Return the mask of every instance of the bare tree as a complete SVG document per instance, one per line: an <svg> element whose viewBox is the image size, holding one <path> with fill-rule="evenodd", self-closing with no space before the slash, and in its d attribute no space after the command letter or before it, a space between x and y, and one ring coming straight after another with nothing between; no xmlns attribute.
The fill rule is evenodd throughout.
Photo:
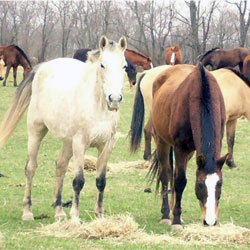
<svg viewBox="0 0 250 250"><path fill-rule="evenodd" d="M0 16L0 41L1 45L5 44L7 41L6 36L8 23L7 18L9 8L8 7L8 3L6 2L2 2L1 0L0 5L0 11L1 9Z"/></svg>
<svg viewBox="0 0 250 250"><path fill-rule="evenodd" d="M244 47L246 43L247 35L248 30L250 25L250 11L248 10L247 9L247 0L242 0L239 2L233 2L227 1L227 2L236 6L238 10L239 14L239 18L240 22L239 25L239 29L237 28L237 24L236 26L236 30L237 29L239 33L239 46ZM245 19L246 16L246 21Z"/></svg>

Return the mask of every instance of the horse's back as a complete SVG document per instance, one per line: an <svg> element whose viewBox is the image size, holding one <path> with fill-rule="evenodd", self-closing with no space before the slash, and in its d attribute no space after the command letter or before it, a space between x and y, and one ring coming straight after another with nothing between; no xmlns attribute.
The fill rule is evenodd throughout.
<svg viewBox="0 0 250 250"><path fill-rule="evenodd" d="M152 103L152 89L153 83L156 77L161 73L171 67L170 65L163 65L151 69L149 70L144 71L145 74L141 82L140 87L144 100L144 101L147 105L150 111L151 111Z"/></svg>

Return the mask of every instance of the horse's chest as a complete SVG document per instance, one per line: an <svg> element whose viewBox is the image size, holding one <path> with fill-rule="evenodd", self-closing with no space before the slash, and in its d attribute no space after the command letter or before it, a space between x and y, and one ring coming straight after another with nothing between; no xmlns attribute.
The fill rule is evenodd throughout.
<svg viewBox="0 0 250 250"><path fill-rule="evenodd" d="M117 121L113 119L111 120L105 120L95 121L89 128L89 137L88 135L89 141L89 145L92 147L96 147L104 144L114 136L116 131L117 125Z"/></svg>

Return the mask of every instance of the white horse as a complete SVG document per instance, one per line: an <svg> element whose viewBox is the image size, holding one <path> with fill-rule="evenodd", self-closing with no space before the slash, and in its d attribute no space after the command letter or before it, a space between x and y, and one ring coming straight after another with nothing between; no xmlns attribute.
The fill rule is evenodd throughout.
<svg viewBox="0 0 250 250"><path fill-rule="evenodd" d="M55 219L63 219L67 216L63 210L61 198L65 173L70 159L74 155L75 171L75 177L73 181L74 197L70 214L72 220L79 222L79 202L80 194L85 182L83 173L84 161L84 154L89 147L96 147L98 152L96 184L97 188L97 198L95 210L97 217L103 217L103 198L106 181L106 166L114 145L117 126L119 118L119 106L122 100L122 88L124 80L126 65L124 54L128 43L125 38L121 37L118 44L108 40L104 35L99 42L99 50L89 54L89 62L83 63L77 60L68 58L60 58L42 64L37 71L32 73L23 81L18 90L14 102L8 111L2 123L0 133L0 147L4 145L13 132L27 107L28 111L27 121L28 131L28 158L25 170L26 178L26 187L23 202L23 220L34 220L31 205L31 195L32 181L37 165L37 157L40 144L48 130L62 141L62 149L57 160L56 169L56 181L54 199Z"/></svg>

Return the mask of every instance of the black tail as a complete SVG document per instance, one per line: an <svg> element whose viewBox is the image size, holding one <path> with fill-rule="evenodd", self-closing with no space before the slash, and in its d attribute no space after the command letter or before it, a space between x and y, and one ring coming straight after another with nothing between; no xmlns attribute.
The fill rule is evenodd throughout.
<svg viewBox="0 0 250 250"><path fill-rule="evenodd" d="M204 68L200 62L199 64L199 69L201 76L201 82L202 86L201 95L201 122L202 144L202 151L205 157L206 161L205 167L205 171L207 174L215 172L214 171L214 165L215 167L214 160L214 130L213 119L212 104L210 92L210 85Z"/></svg>
<svg viewBox="0 0 250 250"><path fill-rule="evenodd" d="M142 135L142 131L144 122L144 102L142 94L140 88L140 84L145 74L143 74L140 78L138 82L136 94L134 102L133 112L131 124L130 133L130 139L131 137L130 144L130 150L133 154L139 148L141 140Z"/></svg>
<svg viewBox="0 0 250 250"><path fill-rule="evenodd" d="M246 70L247 74L246 72L246 77L250 82L250 59L247 63L247 72Z"/></svg>

